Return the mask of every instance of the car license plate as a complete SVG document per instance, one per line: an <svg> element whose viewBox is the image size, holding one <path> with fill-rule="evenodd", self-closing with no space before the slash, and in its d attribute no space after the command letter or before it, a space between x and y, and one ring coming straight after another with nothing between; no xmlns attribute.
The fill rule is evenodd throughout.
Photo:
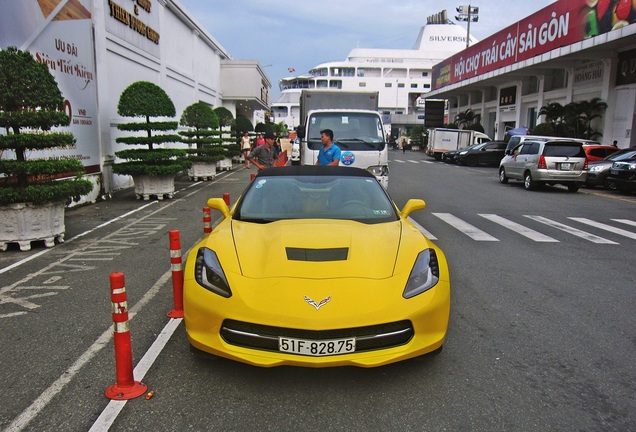
<svg viewBox="0 0 636 432"><path fill-rule="evenodd" d="M618 175L618 171L616 170L610 170L610 174L613 175Z"/></svg>
<svg viewBox="0 0 636 432"><path fill-rule="evenodd" d="M572 170L573 166L573 163L561 163L559 169L561 170L568 171Z"/></svg>
<svg viewBox="0 0 636 432"><path fill-rule="evenodd" d="M355 352L355 338L350 338L323 340L310 340L290 338L283 337L279 337L279 351L284 352L310 356L326 356L344 354Z"/></svg>

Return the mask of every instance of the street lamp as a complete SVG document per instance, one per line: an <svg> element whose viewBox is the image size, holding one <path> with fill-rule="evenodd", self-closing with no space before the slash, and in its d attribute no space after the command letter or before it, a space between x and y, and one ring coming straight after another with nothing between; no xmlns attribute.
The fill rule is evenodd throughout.
<svg viewBox="0 0 636 432"><path fill-rule="evenodd" d="M478 15L479 9L478 7L474 7L470 5L466 5L458 6L456 9L459 15L455 17L457 21L467 21L467 34L466 47L469 48L470 38L470 22L478 22Z"/></svg>

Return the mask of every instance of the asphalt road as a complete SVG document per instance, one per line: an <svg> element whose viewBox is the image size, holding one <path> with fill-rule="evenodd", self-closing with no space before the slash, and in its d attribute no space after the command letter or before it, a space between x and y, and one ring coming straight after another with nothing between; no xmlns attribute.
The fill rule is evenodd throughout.
<svg viewBox="0 0 636 432"><path fill-rule="evenodd" d="M636 318L633 312L636 281L636 196L584 190L572 195L560 186L527 193L520 183L499 184L495 168L453 166L435 162L421 153L391 151L389 191L400 207L409 198L425 198L428 208L411 215L444 250L450 263L453 294L450 328L443 354L372 369L341 368L329 369L278 368L261 369L220 359L202 359L190 353L182 322L165 317L173 307L167 231L180 230L183 254L203 235L202 209L207 199L229 193L233 201L248 183L250 172L238 167L217 177L215 181L196 184L179 178L176 199L157 202L136 201L130 190L116 194L114 199L66 212L67 242L48 250L40 246L27 253L11 250L0 255L0 341L2 345L0 378L6 387L0 398L0 430L134 430L197 431L260 430L388 430L419 431L636 430L636 342ZM116 380L113 350L109 276L113 271L125 273L136 376L155 392L153 397L111 402L103 394Z"/></svg>

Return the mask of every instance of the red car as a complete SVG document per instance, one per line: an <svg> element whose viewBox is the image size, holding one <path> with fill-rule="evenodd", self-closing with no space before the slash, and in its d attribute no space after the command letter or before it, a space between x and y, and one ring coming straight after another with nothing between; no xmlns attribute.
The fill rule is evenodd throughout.
<svg viewBox="0 0 636 432"><path fill-rule="evenodd" d="M600 160L604 159L607 156L619 150L616 146L604 145L588 144L584 144L583 146L586 156L588 162Z"/></svg>

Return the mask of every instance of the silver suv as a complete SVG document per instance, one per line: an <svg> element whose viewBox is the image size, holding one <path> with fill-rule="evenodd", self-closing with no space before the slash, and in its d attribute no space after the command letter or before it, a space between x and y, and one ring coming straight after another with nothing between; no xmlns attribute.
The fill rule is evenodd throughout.
<svg viewBox="0 0 636 432"><path fill-rule="evenodd" d="M587 179L587 164L586 155L581 142L565 140L550 140L546 141L532 140L526 140L511 150L507 150L505 156L500 163L499 170L499 182L506 184L509 179L523 180L525 189L530 190L544 184L561 184L567 186L570 192L576 192Z"/></svg>

